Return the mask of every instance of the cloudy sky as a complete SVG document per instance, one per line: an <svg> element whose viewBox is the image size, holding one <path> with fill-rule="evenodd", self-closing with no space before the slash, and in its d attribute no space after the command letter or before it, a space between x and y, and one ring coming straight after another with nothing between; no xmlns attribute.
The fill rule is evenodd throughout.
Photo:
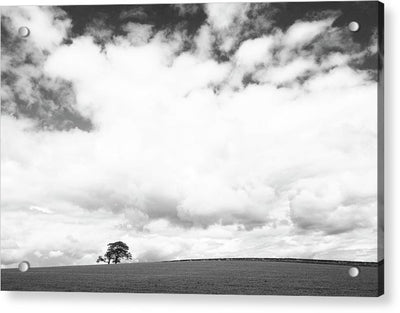
<svg viewBox="0 0 400 313"><path fill-rule="evenodd" d="M81 264L93 264L109 242L121 240L129 244L135 261L152 261L188 258L237 257L288 257L377 261L377 114L378 40L376 2L359 4L349 3L169 5L89 7L3 7L1 30L1 231L2 267L13 267L25 258L34 266ZM353 18L360 22L360 31L352 34L346 26ZM18 37L18 29L26 25L31 32L28 38Z"/></svg>

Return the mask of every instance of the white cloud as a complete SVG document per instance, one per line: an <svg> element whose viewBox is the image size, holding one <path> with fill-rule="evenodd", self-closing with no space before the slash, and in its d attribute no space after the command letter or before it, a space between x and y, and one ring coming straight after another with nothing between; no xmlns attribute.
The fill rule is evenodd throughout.
<svg viewBox="0 0 400 313"><path fill-rule="evenodd" d="M206 10L210 24L216 29L220 31L222 30L226 30L234 23L236 19L244 19L246 11L248 7L248 4L238 3L207 3L206 6Z"/></svg>
<svg viewBox="0 0 400 313"><path fill-rule="evenodd" d="M217 44L222 51L228 52L232 50L240 37L239 35L243 23L249 19L246 15L249 8L249 4L243 3L209 3L204 6L208 16L207 20L214 34Z"/></svg>
<svg viewBox="0 0 400 313"><path fill-rule="evenodd" d="M298 47L306 44L310 42L317 36L323 33L332 23L334 19L328 19L324 20L307 22L309 21L299 21L289 27L283 39L283 45L286 47L293 47L297 46Z"/></svg>
<svg viewBox="0 0 400 313"><path fill-rule="evenodd" d="M64 253L63 252L59 250L54 250L56 251L50 251L48 255L49 255L50 258L56 258L62 256Z"/></svg>
<svg viewBox="0 0 400 313"><path fill-rule="evenodd" d="M347 64L351 59L354 56L352 56L345 54L334 52L332 53L331 53L326 57L321 65L324 68L329 68L337 66L343 66Z"/></svg>
<svg viewBox="0 0 400 313"><path fill-rule="evenodd" d="M145 24L141 24L129 22L122 27L124 31L125 31L129 34L127 34L127 39L134 45L141 45L146 44L152 35L153 31L152 28L154 27L151 25Z"/></svg>
<svg viewBox="0 0 400 313"><path fill-rule="evenodd" d="M34 254L36 257L40 258L44 255L39 251L35 251Z"/></svg>
<svg viewBox="0 0 400 313"><path fill-rule="evenodd" d="M211 54L212 45L213 37L211 33L212 31L209 25L203 25L198 31L194 40L196 46L196 50L200 57L205 58L210 58Z"/></svg>
<svg viewBox="0 0 400 313"><path fill-rule="evenodd" d="M280 84L294 81L304 75L311 72L318 70L318 66L312 58L308 59L298 58L287 64L282 66L280 65L272 67L268 69L263 70L255 74L257 80L265 83L266 82L272 83L278 85Z"/></svg>
<svg viewBox="0 0 400 313"><path fill-rule="evenodd" d="M262 37L254 39L250 39L242 43L236 52L236 55L235 55L238 66L242 66L249 70L253 70L254 66L261 64L270 62L272 55L271 50L274 45L274 37L270 36L271 37Z"/></svg>
<svg viewBox="0 0 400 313"><path fill-rule="evenodd" d="M306 87L311 90L321 90L332 89L337 90L341 88L346 89L350 89L364 84L364 83L368 78L368 73L364 72L360 72L358 73L354 70L348 67L338 67L329 71L329 73L321 73L313 77L306 83Z"/></svg>
<svg viewBox="0 0 400 313"><path fill-rule="evenodd" d="M53 212L47 208L36 206L30 206L29 210L35 211L46 214L52 214Z"/></svg>

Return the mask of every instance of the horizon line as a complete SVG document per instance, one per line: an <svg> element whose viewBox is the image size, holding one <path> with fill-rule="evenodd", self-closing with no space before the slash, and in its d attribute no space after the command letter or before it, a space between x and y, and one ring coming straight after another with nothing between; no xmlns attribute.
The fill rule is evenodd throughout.
<svg viewBox="0 0 400 313"><path fill-rule="evenodd" d="M171 262L169 263L188 262L215 261L255 261L276 262L299 263L322 264L340 265L369 266L376 266L380 265L384 263L384 259L377 261L354 261L346 260L324 259L296 258L291 258L285 257L281 258L259 257L222 257L220 258L198 258L180 259L170 260L148 261L127 262L115 264L112 263L108 264L98 264L96 263L92 264L60 265L38 266L30 266L30 268L39 268L62 267L70 267L89 266L112 265L117 265L145 263L164 263ZM1 270L19 269L17 264L17 267L3 268L2 266Z"/></svg>

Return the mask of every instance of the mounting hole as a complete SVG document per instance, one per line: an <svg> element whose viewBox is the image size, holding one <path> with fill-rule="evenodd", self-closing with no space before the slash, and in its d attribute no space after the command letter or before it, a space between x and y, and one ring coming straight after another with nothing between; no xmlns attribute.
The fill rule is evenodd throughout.
<svg viewBox="0 0 400 313"><path fill-rule="evenodd" d="M23 262L19 263L18 268L20 272L25 272L29 270L30 266L29 262L27 261L21 261Z"/></svg>
<svg viewBox="0 0 400 313"><path fill-rule="evenodd" d="M357 32L360 28L360 26L358 22L354 21L353 21L349 23L348 27L351 32Z"/></svg>
<svg viewBox="0 0 400 313"><path fill-rule="evenodd" d="M18 32L19 36L25 38L29 36L30 34L30 29L28 27L24 26L22 28L21 26L18 30Z"/></svg>
<svg viewBox="0 0 400 313"><path fill-rule="evenodd" d="M351 267L348 272L349 274L349 276L353 277L357 277L359 274L359 269L356 267Z"/></svg>

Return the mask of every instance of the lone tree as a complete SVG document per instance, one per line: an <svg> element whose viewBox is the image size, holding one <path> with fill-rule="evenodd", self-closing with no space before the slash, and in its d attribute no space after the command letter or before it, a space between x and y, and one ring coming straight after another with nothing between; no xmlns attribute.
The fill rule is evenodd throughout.
<svg viewBox="0 0 400 313"><path fill-rule="evenodd" d="M132 256L129 251L129 247L124 242L118 241L117 242L111 243L108 244L108 248L104 256L99 256L96 262L98 263L100 262L104 262L109 264L112 263L116 264L121 262L122 259L132 260Z"/></svg>

